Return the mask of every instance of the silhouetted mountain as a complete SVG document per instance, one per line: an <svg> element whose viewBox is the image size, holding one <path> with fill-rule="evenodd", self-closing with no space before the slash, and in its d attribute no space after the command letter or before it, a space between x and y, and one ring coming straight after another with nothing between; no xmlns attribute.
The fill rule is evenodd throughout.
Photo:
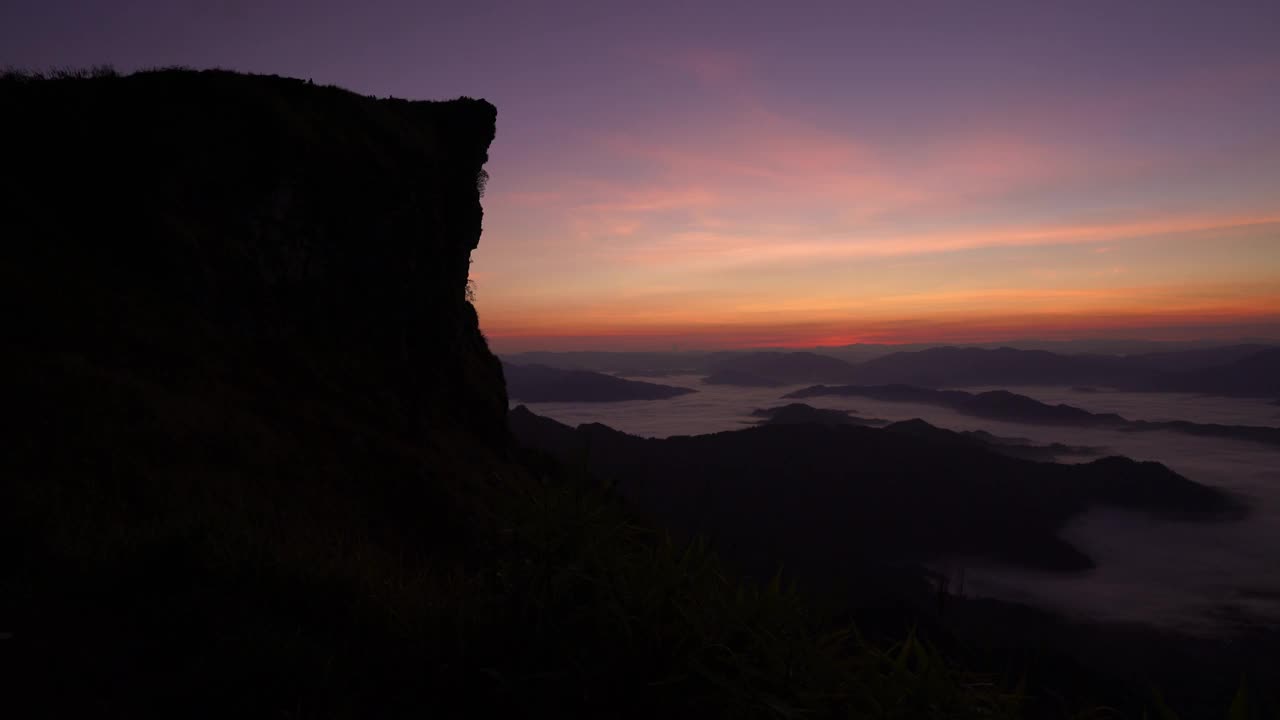
<svg viewBox="0 0 1280 720"><path fill-rule="evenodd" d="M1087 354L1134 355L1153 353L1204 350L1220 347L1245 344L1274 345L1280 342L1280 338L1266 338L1254 336L1244 336L1230 339L1156 340L1114 339L1086 339L1063 341L1034 341L1020 340L1005 344L1022 349L1043 349L1066 354Z"/></svg>
<svg viewBox="0 0 1280 720"><path fill-rule="evenodd" d="M909 434L956 446L988 448L1001 454L1031 460L1052 460L1059 456L1080 455L1102 455L1102 448L1070 446L1057 442L1046 445L1038 445L1026 438L1009 438L996 436L983 430L966 430L959 432L937 428L919 419L896 422L874 418L860 418L843 410L828 410L798 402L751 411L756 418L764 418L762 425L802 424L837 425L863 425L870 428L883 428L891 432Z"/></svg>
<svg viewBox="0 0 1280 720"><path fill-rule="evenodd" d="M616 373L634 377L685 374L702 374L717 355L716 353L693 352L614 352L586 351L564 352L531 351L504 355L502 359L513 364L530 365L540 365L557 368L589 370L606 373Z"/></svg>
<svg viewBox="0 0 1280 720"><path fill-rule="evenodd" d="M710 365L708 376L704 378L704 383L767 387L812 382L841 382L848 379L852 367L848 363L834 358L807 352L757 352L739 355L734 355Z"/></svg>
<svg viewBox="0 0 1280 720"><path fill-rule="evenodd" d="M1058 340L1019 339L987 343L965 343L960 346L990 349L1006 347L1022 350L1043 350L1062 355L1096 355L1121 356L1186 351L1206 350L1233 345L1248 344L1272 344L1272 340L1244 337L1230 340L1204 339L1182 341L1150 340L1127 338L1105 338Z"/></svg>
<svg viewBox="0 0 1280 720"><path fill-rule="evenodd" d="M819 385L790 392L784 397L798 399L822 396L853 396L893 402L904 402L936 405L949 408L966 415L1022 423L1084 426L1119 425L1125 422L1124 418L1113 414L1095 414L1066 404L1048 405L1031 398L1006 391L990 391L977 394L956 390L935 390L905 385L863 386L826 386Z"/></svg>
<svg viewBox="0 0 1280 720"><path fill-rule="evenodd" d="M896 353L922 350L937 347L939 343L882 344L877 343L858 343L842 346L819 346L807 349L813 353L841 360L852 365Z"/></svg>
<svg viewBox="0 0 1280 720"><path fill-rule="evenodd" d="M1228 363L1162 375L1140 385L1136 389L1200 393L1235 396L1270 397L1280 396L1280 348L1270 348L1243 355Z"/></svg>
<svg viewBox="0 0 1280 720"><path fill-rule="evenodd" d="M862 418L842 410L816 408L803 403L792 403L787 405L753 411L752 416L765 418L760 425L785 424L859 425L870 427L883 427L889 431L918 436L935 442L966 447L982 447L1007 455L1026 459L1051 461L1060 456L1079 455L1098 455L1102 453L1101 448L1070 446L1060 443L1041 445L1024 438L1005 438L983 431L950 431L938 428L918 419L893 423L887 420L872 418Z"/></svg>
<svg viewBox="0 0 1280 720"><path fill-rule="evenodd" d="M1133 420L1126 423L1124 429L1136 431L1170 431L1193 435L1241 440L1272 445L1280 445L1280 428L1264 426L1251 426L1199 423L1178 420L1168 421L1151 421Z"/></svg>
<svg viewBox="0 0 1280 720"><path fill-rule="evenodd" d="M847 411L815 408L803 403L794 403L783 406L753 410L752 416L766 418L759 424L800 424L804 423L861 425L866 426L882 426L890 422L882 419L856 417Z"/></svg>
<svg viewBox="0 0 1280 720"><path fill-rule="evenodd" d="M1012 457L1040 461L1052 461L1061 456L1082 455L1100 455L1102 448L1074 446L1056 443L1046 445L1038 444L1024 438L1006 438L983 431L952 431L935 427L920 419L915 419L890 424L885 427L886 431L911 435L940 445L980 447Z"/></svg>
<svg viewBox="0 0 1280 720"><path fill-rule="evenodd" d="M979 393L955 408L960 412L981 417L997 418L1034 424L1094 426L1123 423L1125 419L1113 413L1094 413L1066 404L1049 405L1025 396L1002 390Z"/></svg>
<svg viewBox="0 0 1280 720"><path fill-rule="evenodd" d="M863 562L866 554L910 560L941 555L982 555L1033 567L1066 570L1090 567L1090 559L1056 535L1067 519L1091 506L1104 504L1209 517L1235 507L1222 492L1190 481L1158 464L1111 458L1080 465L1037 463L999 455L972 439L916 421L875 429L843 424L778 424L701 436L643 440L594 423L574 429L535 415L522 406L512 411L509 419L515 436L527 446L544 450L572 463L586 463L593 475L610 480L635 505L683 529L710 533L724 547L756 564L779 560L791 568L830 573L841 564Z"/></svg>
<svg viewBox="0 0 1280 720"><path fill-rule="evenodd" d="M1140 378L1148 374L1130 369L1121 358L1101 356L1066 356L1038 350L993 349L943 347L915 352L895 353L854 366L848 380L862 385L903 384L931 387L978 385L1014 385L1037 384L1070 385L1082 384L1113 385L1123 378Z"/></svg>
<svg viewBox="0 0 1280 720"><path fill-rule="evenodd" d="M1041 340L1024 338L992 342L956 343L911 343L894 345L870 343L861 343L839 346L821 346L810 348L813 352L838 358L855 363L898 352L911 352L943 347L971 348L992 350L1002 348L1048 351L1060 355L1088 355L1121 356L1151 355L1189 351L1205 351L1212 355L1217 349L1243 345L1276 346L1280 341L1258 338L1240 338L1232 340L1161 341L1117 338L1113 339L1102 338L1065 340Z"/></svg>
<svg viewBox="0 0 1280 720"><path fill-rule="evenodd" d="M985 431L963 431L958 434L970 437L987 445L992 449L1003 454L1032 460L1051 461L1061 457L1084 455L1100 455L1105 452L1105 448L1089 446L1074 446L1056 442L1048 444L1039 444L1025 438L1013 438L994 435Z"/></svg>
<svg viewBox="0 0 1280 720"><path fill-rule="evenodd" d="M1280 445L1280 428L1268 427L1195 423L1184 421L1152 421L1128 420L1114 413L1093 413L1067 404L1049 405L1025 396L1002 390L976 394L957 390L936 390L903 385L869 386L827 386L819 385L791 392L783 397L798 399L823 396L840 396L863 397L884 401L929 404L948 408L962 414L1007 422L1084 427L1106 427L1125 430L1144 431L1162 430Z"/></svg>
<svg viewBox="0 0 1280 720"><path fill-rule="evenodd" d="M1247 343L1200 348L1152 352L1126 355L1124 359L1128 363L1159 372L1182 372L1209 368L1226 365L1248 358L1264 351L1275 350L1275 346L1257 343Z"/></svg>
<svg viewBox="0 0 1280 720"><path fill-rule="evenodd" d="M586 370L568 370L538 365L518 365L504 362L504 370L508 393L512 399L528 402L601 402L664 399L695 392L694 389L629 380Z"/></svg>
<svg viewBox="0 0 1280 720"><path fill-rule="evenodd" d="M1127 357L1098 355L1061 355L1041 350L993 349L947 347L888 355L853 366L848 381L863 385L904 384L926 387L1047 385L1098 386L1141 391L1169 391L1269 397L1280 392L1280 349L1262 345L1240 345L1227 347L1164 352L1158 354Z"/></svg>
<svg viewBox="0 0 1280 720"><path fill-rule="evenodd" d="M1111 388L1142 391L1173 391L1269 397L1280 392L1271 378L1279 373L1269 371L1277 363L1275 356L1265 354L1277 347L1260 342L1226 344L1209 342L1165 343L1146 341L1023 341L1004 346L985 344L958 346L865 344L817 348L812 352L779 351L657 352L532 352L509 355L509 362L640 376L702 374L707 383L753 387L770 387L806 383L907 384L928 387L991 385L1056 385Z"/></svg>

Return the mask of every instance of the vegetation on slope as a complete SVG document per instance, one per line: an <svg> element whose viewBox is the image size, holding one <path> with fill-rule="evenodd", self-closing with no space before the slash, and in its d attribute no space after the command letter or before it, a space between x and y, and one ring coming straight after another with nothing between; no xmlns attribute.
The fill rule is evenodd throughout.
<svg viewBox="0 0 1280 720"><path fill-rule="evenodd" d="M21 482L5 527L15 532L4 580L2 616L16 635L3 645L11 690L41 700L55 714L70 712L352 716L408 716L428 710L468 717L500 712L618 717L1011 717L1019 699L987 678L955 669L926 645L910 638L895 647L874 647L810 606L780 580L763 587L735 581L701 543L680 544L636 524L606 492L557 475L501 479L502 492L473 487L467 520L472 532L447 546L413 540L410 527L380 523L344 503L344 492L327 484L285 489L206 485L195 479L170 478L152 487L129 486L107 473L89 484Z"/></svg>

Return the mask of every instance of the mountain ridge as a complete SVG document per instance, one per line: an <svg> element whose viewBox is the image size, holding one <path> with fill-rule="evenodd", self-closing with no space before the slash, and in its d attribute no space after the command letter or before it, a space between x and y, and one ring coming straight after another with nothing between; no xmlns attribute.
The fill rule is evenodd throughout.
<svg viewBox="0 0 1280 720"><path fill-rule="evenodd" d="M1264 426L1228 425L1175 420L1169 421L1130 420L1114 413L1095 413L1067 404L1050 405L1026 396L1003 390L974 393L958 390L938 390L899 384L878 386L833 386L817 385L787 393L785 399L802 399L823 396L839 396L862 397L892 402L920 403L945 407L962 414L1005 422L1080 427L1099 427L1132 431L1153 431L1166 430L1196 435L1231 438L1280 446L1280 428Z"/></svg>
<svg viewBox="0 0 1280 720"><path fill-rule="evenodd" d="M521 365L506 362L503 366L509 395L512 399L527 402L609 402L666 399L697 392L695 389L626 379L586 370L570 370L535 364Z"/></svg>
<svg viewBox="0 0 1280 720"><path fill-rule="evenodd" d="M518 407L509 415L513 433L521 443L573 463L585 463L593 475L609 480L631 504L675 527L709 534L722 547L735 548L756 563L782 562L796 570L838 546L845 555L870 546L886 556L896 546L902 559L917 561L941 551L978 554L1045 569L1080 570L1092 567L1092 560L1056 535L1068 518L1095 503L1209 516L1230 514L1239 504L1219 491L1191 482L1157 463L1140 463L1124 458L1106 458L1079 465L1033 462L1006 456L968 438L917 420L878 429L843 423L785 423L700 435L659 439L634 437L595 422L572 428Z"/></svg>

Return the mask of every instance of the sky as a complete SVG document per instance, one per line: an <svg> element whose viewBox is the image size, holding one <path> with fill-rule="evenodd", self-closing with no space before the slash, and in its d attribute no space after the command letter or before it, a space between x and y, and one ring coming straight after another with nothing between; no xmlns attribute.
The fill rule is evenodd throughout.
<svg viewBox="0 0 1280 720"><path fill-rule="evenodd" d="M368 94L419 99L483 96L498 107L498 134L490 152L484 233L472 267L482 328L494 349L675 349L1121 337L1160 339L1280 337L1280 2L979 2L583 1L512 2L151 0L104 2L6 0L0 4L0 66L40 69L111 64L121 71L178 64L305 77Z"/></svg>

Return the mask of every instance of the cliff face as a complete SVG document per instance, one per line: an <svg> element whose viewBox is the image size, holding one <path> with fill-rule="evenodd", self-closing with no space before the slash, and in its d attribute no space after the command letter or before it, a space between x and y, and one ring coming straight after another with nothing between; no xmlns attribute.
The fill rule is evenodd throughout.
<svg viewBox="0 0 1280 720"><path fill-rule="evenodd" d="M470 253L481 235L480 176L495 129L495 107L483 101L417 102L378 100L301 81L221 72L160 71L122 77L0 78L0 158L0 294L5 312L3 450L0 454L0 620L0 673L59 707L132 709L182 706L213 683L237 690L218 697L219 708L258 714L308 698L377 696L436 641L405 642L394 618L416 617L420 627L435 622L424 607L451 607L432 583L455 575L485 540L484 503L518 487L525 473L508 459L505 382L465 294Z"/></svg>
<svg viewBox="0 0 1280 720"><path fill-rule="evenodd" d="M470 253L478 243L483 215L478 181L495 131L496 108L484 101L415 102L373 99L296 80L216 72L166 71L129 76L35 81L13 78L0 84L0 111L6 117L3 227L5 283L26 311L17 319L17 338L23 350L69 355L97 366L146 375L152 370L198 386L211 375L240 374L233 382L266 382L348 398L351 412L407 439L447 425L499 444L504 434L506 403L500 365L489 352L465 293Z"/></svg>

